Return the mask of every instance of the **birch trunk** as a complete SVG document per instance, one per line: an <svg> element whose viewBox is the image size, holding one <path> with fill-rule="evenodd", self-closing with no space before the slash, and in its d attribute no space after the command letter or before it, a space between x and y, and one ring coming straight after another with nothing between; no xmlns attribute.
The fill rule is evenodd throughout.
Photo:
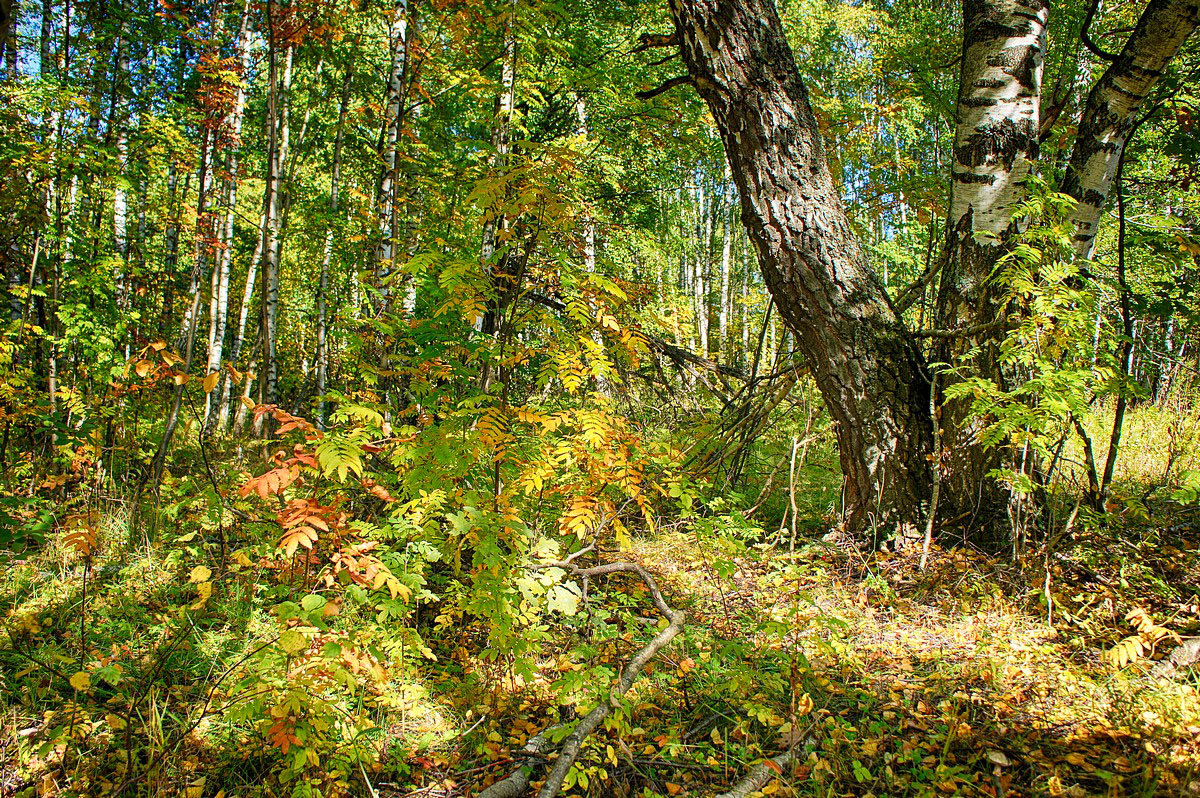
<svg viewBox="0 0 1200 798"><path fill-rule="evenodd" d="M278 319L282 246L282 186L284 166L287 162L289 143L289 100L295 47L290 42L285 45L282 69L279 64L272 15L268 12L268 25L272 30L269 43L270 82L269 115L271 122L269 133L269 157L265 199L266 219L261 268L262 280L261 320L262 340L262 377L260 381L260 400L266 404L274 404L278 398L277 324Z"/></svg>
<svg viewBox="0 0 1200 798"><path fill-rule="evenodd" d="M946 255L938 300L938 328L949 331L975 329L1001 318L1004 289L992 279L996 261L1006 251L1010 235L1020 226L1012 211L1021 198L1023 181L1031 174L1038 154L1041 90L1049 0L967 0L963 8L964 28ZM947 518L961 518L967 530L1003 530L1009 498L989 472L1002 464L1001 448L985 449L978 440L986 422L973 416L969 398L945 403L942 412L944 455L941 481L942 511ZM1004 330L993 328L988 331L943 340L935 349L934 361L959 365L968 356L972 374L1006 384L999 363L999 344Z"/></svg>
<svg viewBox="0 0 1200 798"><path fill-rule="evenodd" d="M224 187L225 212L218 243L211 295L209 345L206 373L220 370L228 324L230 278L232 269L233 249L240 171L240 144L246 100L246 81L250 64L250 32L249 23L250 5L247 1L243 6L236 48L240 73L233 104L226 121L229 144L226 161L227 175ZM218 394L210 393L205 396L204 422L209 433L216 428L217 417L213 403Z"/></svg>
<svg viewBox="0 0 1200 798"><path fill-rule="evenodd" d="M240 307L238 320L230 350L230 363L235 369L239 366L245 338L245 334L257 279L258 265L261 261L266 225L266 215L265 210L260 217L258 228L260 232L254 253L248 262L247 271ZM232 379L227 378L223 385L220 411L218 421L218 428L228 429L233 397Z"/></svg>
<svg viewBox="0 0 1200 798"><path fill-rule="evenodd" d="M1072 215L1077 258L1088 259L1092 254L1101 214L1110 194L1122 152L1147 97L1157 84L1167 66L1200 22L1200 0L1151 0L1123 48L1088 95L1068 168L1060 190L1079 201Z"/></svg>
<svg viewBox="0 0 1200 798"><path fill-rule="evenodd" d="M347 67L341 94L332 165L330 200L330 222L326 233L316 300L317 322L315 363L317 395L323 397L327 389L328 364L327 338L328 334L327 303L330 267L333 247L334 225L339 209L339 193L345 122L349 103L353 69ZM318 403L316 416L318 427L324 428L327 409L325 400L321 399Z"/></svg>
<svg viewBox="0 0 1200 798"><path fill-rule="evenodd" d="M127 229L128 213L128 203L126 185L126 172L128 165L128 116L127 103L120 91L126 84L130 69L128 50L125 37L121 35L117 42L117 60L114 78L113 117L116 133L115 145L118 163L118 172L114 183L113 202L113 242L116 259L113 276L118 309L124 311L128 306L128 294L127 275L129 250Z"/></svg>
<svg viewBox="0 0 1200 798"><path fill-rule="evenodd" d="M408 0L397 0L393 12L390 29L391 51L392 55L388 76L384 140L382 156L383 170L379 186L379 212L380 246L378 253L378 287L380 294L380 305L376 313L382 313L386 309L391 291L390 281L398 249L397 228L399 142L403 124L406 76L408 65Z"/></svg>
<svg viewBox="0 0 1200 798"><path fill-rule="evenodd" d="M583 219L584 270L588 273L595 273L597 264L596 223L589 213ZM576 123L576 134L580 141L580 147L585 146L589 135L587 105L584 95L576 94L575 101ZM604 396L611 396L611 389L608 378L599 373L596 377L596 390ZM596 348L597 354L604 354L604 337L598 330L592 333L591 339ZM595 308L593 303L589 303L594 313Z"/></svg>

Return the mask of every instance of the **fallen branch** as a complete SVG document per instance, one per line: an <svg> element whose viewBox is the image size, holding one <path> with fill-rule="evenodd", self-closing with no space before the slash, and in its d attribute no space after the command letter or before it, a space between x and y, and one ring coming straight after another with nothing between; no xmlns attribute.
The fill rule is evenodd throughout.
<svg viewBox="0 0 1200 798"><path fill-rule="evenodd" d="M1200 637L1194 637L1189 639L1172 651L1171 655L1155 664L1150 673L1155 677L1169 678L1173 677L1177 671L1200 662Z"/></svg>
<svg viewBox="0 0 1200 798"><path fill-rule="evenodd" d="M504 779L494 783L479 793L478 798L518 798L527 790L535 768L531 765L524 764ZM518 760L535 758L543 754L550 745L549 735L561 727L561 723L547 728L530 739L514 758Z"/></svg>
<svg viewBox="0 0 1200 798"><path fill-rule="evenodd" d="M646 586L656 607L669 623L628 662L618 680L610 689L608 699L601 702L581 719L564 741L539 793L537 798L556 798L567 774L577 759L587 738L619 704L620 700L631 688L645 665L681 631L686 617L684 611L672 609L666 602L654 578L642 566L629 562L620 562L582 568L575 565L573 561L594 547L589 546L561 561L543 564L541 569L560 568L577 577L592 578L621 572L637 574ZM480 793L479 798L517 798L528 786L533 774L533 768L526 765ZM522 752L529 758L542 754L548 746L548 736L553 729L561 728L561 724L532 737Z"/></svg>
<svg viewBox="0 0 1200 798"><path fill-rule="evenodd" d="M799 746L798 742L785 752L758 764L754 767L728 791L718 796L718 798L744 798L753 792L757 792L795 763Z"/></svg>

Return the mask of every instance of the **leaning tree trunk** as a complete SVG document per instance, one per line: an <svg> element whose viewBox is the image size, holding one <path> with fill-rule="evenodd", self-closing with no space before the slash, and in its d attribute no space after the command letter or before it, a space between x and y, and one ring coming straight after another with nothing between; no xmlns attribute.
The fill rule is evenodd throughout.
<svg viewBox="0 0 1200 798"><path fill-rule="evenodd" d="M1013 210L1022 197L1022 184L1030 174L1038 155L1041 89L1049 0L965 0L963 8L964 31L946 248L938 300L938 329L951 334L934 346L934 363L969 366L969 373L1006 384L999 363L999 345L1002 335L1004 288L993 279L995 267L1020 223L1013 219ZM970 534L1005 529L1009 497L989 472L1002 466L1003 449L983 447L978 441L985 423L973 415L968 398L947 402L942 409L943 447L941 490L952 499L940 513L946 521L956 521Z"/></svg>
<svg viewBox="0 0 1200 798"><path fill-rule="evenodd" d="M671 0L671 10L690 79L710 108L719 129L741 201L743 223L754 246L770 292L793 331L835 423L844 478L847 524L853 528L913 528L918 523L932 483L928 453L933 449L928 410L930 385L921 353L896 314L856 240L830 172L814 115L772 0Z"/></svg>
<svg viewBox="0 0 1200 798"><path fill-rule="evenodd" d="M1111 191L1121 154L1146 98L1158 82L1168 64L1200 22L1200 0L1151 0L1123 48L1088 95L1069 165L1060 190L1079 201L1072 215L1077 257L1086 259L1091 255L1101 213Z"/></svg>

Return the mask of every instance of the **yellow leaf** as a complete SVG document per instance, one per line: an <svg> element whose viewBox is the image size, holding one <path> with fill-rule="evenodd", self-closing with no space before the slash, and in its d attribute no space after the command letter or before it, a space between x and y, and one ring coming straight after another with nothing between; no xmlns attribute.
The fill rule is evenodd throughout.
<svg viewBox="0 0 1200 798"><path fill-rule="evenodd" d="M241 397L240 400L243 405L249 409L254 409L255 405L253 401L246 397Z"/></svg>
<svg viewBox="0 0 1200 798"><path fill-rule="evenodd" d="M211 571L207 566L200 565L191 570L189 578L189 582L194 583L200 583L208 581L211 576Z"/></svg>
<svg viewBox="0 0 1200 798"><path fill-rule="evenodd" d="M206 375L203 381L202 385L205 393L211 393L215 388L219 379L220 372L214 371Z"/></svg>
<svg viewBox="0 0 1200 798"><path fill-rule="evenodd" d="M121 717L111 713L107 713L106 716L106 721L109 727L115 731L120 731L126 728L126 721Z"/></svg>
<svg viewBox="0 0 1200 798"><path fill-rule="evenodd" d="M712 731L710 736L713 743L717 745L722 745L723 741L719 729L715 728Z"/></svg>
<svg viewBox="0 0 1200 798"><path fill-rule="evenodd" d="M180 373L176 373L178 374L173 375L173 380L177 386L182 386L187 384L191 379L191 375Z"/></svg>
<svg viewBox="0 0 1200 798"><path fill-rule="evenodd" d="M189 609L197 610L203 608L208 600L211 596L213 587L211 582L201 582L196 585L198 596L196 601L189 605Z"/></svg>
<svg viewBox="0 0 1200 798"><path fill-rule="evenodd" d="M806 693L798 698L796 702L796 717L800 717L805 715L812 711L814 704L810 695Z"/></svg>
<svg viewBox="0 0 1200 798"><path fill-rule="evenodd" d="M80 671L70 677L69 682L72 688L81 692L87 691L90 687L90 675L86 672Z"/></svg>
<svg viewBox="0 0 1200 798"><path fill-rule="evenodd" d="M677 795L682 789L681 785L669 782L666 782L665 785L667 792L671 795Z"/></svg>

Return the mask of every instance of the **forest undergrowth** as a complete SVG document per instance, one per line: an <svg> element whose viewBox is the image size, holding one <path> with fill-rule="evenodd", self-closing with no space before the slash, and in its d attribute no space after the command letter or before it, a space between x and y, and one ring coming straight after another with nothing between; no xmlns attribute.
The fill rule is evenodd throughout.
<svg viewBox="0 0 1200 798"><path fill-rule="evenodd" d="M1186 485L1167 496L1126 480L1108 511L1077 525L1047 556L1019 558L935 545L922 571L919 547L872 551L824 542L810 519L793 545L787 525L748 519L742 497L686 495L651 528L635 526L573 562L579 567L626 560L643 566L687 621L588 739L563 782L563 795L716 795L737 784L741 795L1186 795L1200 793L1200 682L1185 668L1167 670L1167 655L1200 632L1200 524ZM403 558L369 559L373 544L352 538L353 521L306 508L303 527L323 538L313 551L274 539L245 507L275 487L267 473L226 494L226 515L186 498L206 481L168 482L183 499L173 506L138 510L159 519L156 535L126 541L132 507L113 503L6 569L0 591L4 622L1 792L5 795L289 795L450 796L478 794L523 767L537 790L555 754L529 753L530 741L569 724L591 709L630 658L663 626L646 584L624 572L568 582L531 573L502 649L493 638L505 607L487 607L457 590L451 562L410 539ZM828 500L826 446L792 480L803 504ZM345 536L329 563L317 558L328 535L322 523ZM1148 454L1128 465L1154 474L1163 464ZM327 580L338 568L356 576Z"/></svg>

